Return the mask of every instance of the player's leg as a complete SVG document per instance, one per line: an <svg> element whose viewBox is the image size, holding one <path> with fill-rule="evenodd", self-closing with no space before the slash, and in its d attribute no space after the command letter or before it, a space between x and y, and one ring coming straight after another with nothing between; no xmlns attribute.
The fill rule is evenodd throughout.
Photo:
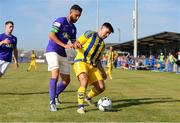
<svg viewBox="0 0 180 123"><path fill-rule="evenodd" d="M85 73L81 73L78 77L78 78L80 82L80 87L79 87L77 95L78 95L78 107L77 112L81 114L84 114L85 113L84 106L84 99L86 94L84 93L86 93L86 89L88 84L88 75Z"/></svg>
<svg viewBox="0 0 180 123"><path fill-rule="evenodd" d="M78 79L80 82L80 86L77 93L78 103L78 107L77 112L81 114L84 114L85 113L84 106L84 100L87 86L88 82L88 73L87 75L88 71L88 67L86 63L84 62L78 62L74 63L73 67L76 75Z"/></svg>
<svg viewBox="0 0 180 123"><path fill-rule="evenodd" d="M110 63L108 63L107 68L106 74L108 75L110 79L112 79L112 75L111 77L112 71L112 64Z"/></svg>
<svg viewBox="0 0 180 123"><path fill-rule="evenodd" d="M55 104L55 103L56 89L58 77L59 77L59 69L53 69L51 72L51 77L49 85L50 89L49 88L50 98L51 103Z"/></svg>
<svg viewBox="0 0 180 123"><path fill-rule="evenodd" d="M108 71L110 79L112 79L112 70L113 66L112 63L108 69Z"/></svg>
<svg viewBox="0 0 180 123"><path fill-rule="evenodd" d="M59 95L64 91L70 82L70 75L66 74L62 74L61 72L60 77L61 75L61 81L57 83L56 92L56 97L55 102L56 100L56 105L58 105L62 102L59 100Z"/></svg>
<svg viewBox="0 0 180 123"><path fill-rule="evenodd" d="M108 64L106 68L108 69L106 69L106 73L109 77L109 67Z"/></svg>
<svg viewBox="0 0 180 123"><path fill-rule="evenodd" d="M36 61L34 59L33 65L35 72L37 70L36 63Z"/></svg>
<svg viewBox="0 0 180 123"><path fill-rule="evenodd" d="M85 100L88 104L88 105L92 106L96 106L95 105L92 100L92 98L102 93L105 89L105 84L103 80L99 80L101 81L94 82L92 85L92 87L90 91L87 95L85 99Z"/></svg>
<svg viewBox="0 0 180 123"><path fill-rule="evenodd" d="M27 71L30 71L32 68L32 61L30 61L30 63L28 67Z"/></svg>
<svg viewBox="0 0 180 123"><path fill-rule="evenodd" d="M97 95L104 91L105 87L105 85L103 79L103 78L100 71L98 70L100 69L94 68L92 69L91 70L91 71L89 75L89 82L91 86L92 84L92 87L90 91L87 95L85 101L90 105L94 106L94 104L93 104L91 99Z"/></svg>
<svg viewBox="0 0 180 123"><path fill-rule="evenodd" d="M0 62L0 77L3 75L2 70L2 66L3 64L1 59Z"/></svg>
<svg viewBox="0 0 180 123"><path fill-rule="evenodd" d="M55 104L56 90L57 82L59 74L59 69L55 69L51 70L51 78L49 84L49 88L50 102L50 111L57 111L56 104Z"/></svg>
<svg viewBox="0 0 180 123"><path fill-rule="evenodd" d="M100 71L98 70L100 69L94 68L89 72L89 84L93 86L92 87L90 91L87 95L85 99L85 100L90 106L94 106L94 103L92 102L92 98L98 95L104 91L105 89L105 85L103 79L103 78Z"/></svg>
<svg viewBox="0 0 180 123"><path fill-rule="evenodd" d="M64 57L59 56L60 72L61 81L57 83L56 94L56 104L59 104L60 102L58 98L59 95L63 92L70 82L70 67L67 61L67 59L68 58Z"/></svg>
<svg viewBox="0 0 180 123"><path fill-rule="evenodd" d="M59 75L60 71L59 73L59 67L58 56L57 54L53 52L48 52L50 53L46 53L46 58L48 65L48 70L51 71L51 78L49 83L49 87L50 101L50 111L57 111L57 109L55 105L56 89L57 82Z"/></svg>
<svg viewBox="0 0 180 123"><path fill-rule="evenodd" d="M5 62L7 61L0 60L0 77L2 77L4 75L10 64L10 62Z"/></svg>

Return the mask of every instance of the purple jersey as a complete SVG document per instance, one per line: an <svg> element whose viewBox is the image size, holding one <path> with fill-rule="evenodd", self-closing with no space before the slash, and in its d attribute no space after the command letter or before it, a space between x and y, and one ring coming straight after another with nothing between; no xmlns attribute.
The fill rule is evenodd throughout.
<svg viewBox="0 0 180 123"><path fill-rule="evenodd" d="M2 34L0 34L0 42L7 38L8 38L9 41L10 39L10 44L2 44L0 47L0 60L5 60L3 61L11 62L12 58L12 56L13 48L16 47L17 43L17 38L14 36L13 35L9 36L4 33Z"/></svg>
<svg viewBox="0 0 180 123"><path fill-rule="evenodd" d="M51 32L55 32L56 35L58 39L62 41L65 44L67 44L70 39L72 42L76 40L76 26L75 28L74 24L70 24L67 19L67 17L62 17L57 19L53 22L53 23ZM48 45L46 49L46 52L55 52L59 54L61 56L65 57L67 56L65 50L65 48L57 44L53 41L50 38L49 41Z"/></svg>

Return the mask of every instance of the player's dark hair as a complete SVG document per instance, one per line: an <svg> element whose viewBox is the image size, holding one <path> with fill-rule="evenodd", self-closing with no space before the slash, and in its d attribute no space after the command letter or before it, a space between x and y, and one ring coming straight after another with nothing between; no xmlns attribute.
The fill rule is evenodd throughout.
<svg viewBox="0 0 180 123"><path fill-rule="evenodd" d="M14 25L13 21L6 21L5 24L6 25L10 23L10 24Z"/></svg>
<svg viewBox="0 0 180 123"><path fill-rule="evenodd" d="M75 9L73 10L77 10L81 13L82 12L82 8L80 6L75 4L75 5L72 6L70 10Z"/></svg>
<svg viewBox="0 0 180 123"><path fill-rule="evenodd" d="M101 26L104 26L108 28L113 34L114 32L114 30L111 24L107 22L106 22Z"/></svg>

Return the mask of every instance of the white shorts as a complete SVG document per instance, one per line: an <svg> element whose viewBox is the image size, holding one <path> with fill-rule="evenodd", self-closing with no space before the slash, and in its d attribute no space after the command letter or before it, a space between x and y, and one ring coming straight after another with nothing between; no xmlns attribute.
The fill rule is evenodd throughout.
<svg viewBox="0 0 180 123"><path fill-rule="evenodd" d="M3 60L0 60L0 73L3 74L5 73L7 69L10 64L10 62L7 62Z"/></svg>
<svg viewBox="0 0 180 123"><path fill-rule="evenodd" d="M48 70L51 71L55 69L59 69L60 71L60 73L64 74L68 74L69 76L70 72L70 65L69 65L67 57L63 57L58 54L54 52L49 52L45 54L48 65Z"/></svg>

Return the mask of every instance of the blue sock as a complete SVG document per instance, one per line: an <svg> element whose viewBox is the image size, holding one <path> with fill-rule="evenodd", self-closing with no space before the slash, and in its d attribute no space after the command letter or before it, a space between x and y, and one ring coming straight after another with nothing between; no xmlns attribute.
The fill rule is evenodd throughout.
<svg viewBox="0 0 180 123"><path fill-rule="evenodd" d="M68 86L62 82L64 81L62 81L57 84L56 92L56 96L57 98L59 94L64 91L64 89Z"/></svg>
<svg viewBox="0 0 180 123"><path fill-rule="evenodd" d="M52 77L49 84L49 88L50 100L52 101L51 104L55 104L55 102L56 90L57 80L53 78Z"/></svg>
<svg viewBox="0 0 180 123"><path fill-rule="evenodd" d="M91 97L90 99L87 95L86 98L87 100L91 100Z"/></svg>
<svg viewBox="0 0 180 123"><path fill-rule="evenodd" d="M84 105L78 105L78 109L82 107L84 107Z"/></svg>

